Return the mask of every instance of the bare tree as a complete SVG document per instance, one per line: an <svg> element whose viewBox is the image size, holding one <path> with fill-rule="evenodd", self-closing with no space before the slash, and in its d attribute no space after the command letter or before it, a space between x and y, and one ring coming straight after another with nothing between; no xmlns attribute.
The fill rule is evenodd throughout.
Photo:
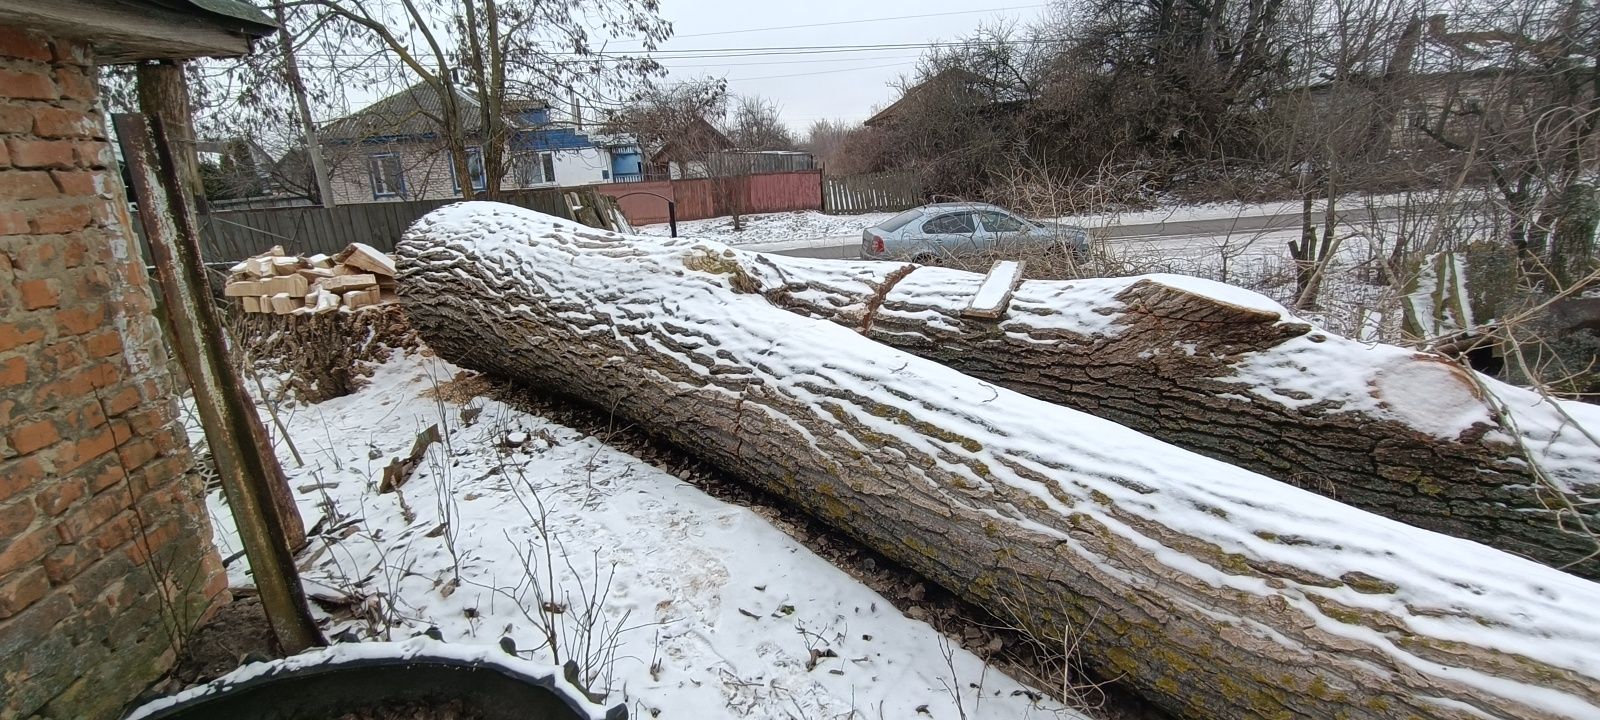
<svg viewBox="0 0 1600 720"><path fill-rule="evenodd" d="M675 178L700 178L710 183L717 207L730 215L735 230L743 230L742 201L747 178L752 168L748 154L729 152L735 143L716 126L724 125L730 102L725 83L721 80L703 79L665 87L650 87L638 93L629 105L611 114L606 124L610 130L632 134L651 157L656 172Z"/></svg>
<svg viewBox="0 0 1600 720"><path fill-rule="evenodd" d="M306 9L311 15L305 26L307 32L329 33L347 48L393 59L439 96L439 111L434 119L457 178L474 177L467 150L470 134L481 140L485 194L497 198L508 168L504 150L512 133L507 100L515 98L536 98L578 92L602 96L660 71L659 65L643 56L602 57L590 36L601 27L605 37L641 39L646 52L670 35L670 24L659 18L655 0L387 0L379 3L360 0L288 0L282 7ZM473 197L472 183L461 182L463 197Z"/></svg>
<svg viewBox="0 0 1600 720"><path fill-rule="evenodd" d="M724 132L737 148L745 150L793 150L797 146L792 133L782 121L779 106L773 101L758 95L737 97L728 119Z"/></svg>

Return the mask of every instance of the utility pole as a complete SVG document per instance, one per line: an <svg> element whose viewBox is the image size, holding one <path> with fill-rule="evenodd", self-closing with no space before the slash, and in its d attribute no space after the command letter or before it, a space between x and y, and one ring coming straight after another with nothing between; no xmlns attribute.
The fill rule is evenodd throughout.
<svg viewBox="0 0 1600 720"><path fill-rule="evenodd" d="M304 86L293 49L293 40L287 28L283 5L275 1L273 8L278 28L277 32L283 55L286 80L295 98L301 122L306 151L312 168L319 197L324 207L332 207L337 204L332 192L326 165L321 151Z"/></svg>

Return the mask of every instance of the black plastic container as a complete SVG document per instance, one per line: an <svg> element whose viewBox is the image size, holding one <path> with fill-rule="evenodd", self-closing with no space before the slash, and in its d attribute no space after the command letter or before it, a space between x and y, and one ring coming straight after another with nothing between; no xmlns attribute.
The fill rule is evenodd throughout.
<svg viewBox="0 0 1600 720"><path fill-rule="evenodd" d="M408 652L402 656L341 658L334 656L313 663L285 664L236 683L222 679L204 687L206 692L142 716L141 720L328 720L350 712L397 704L458 701L487 720L591 720L599 710L552 669L535 675L514 668L521 661L501 662L482 657L475 658ZM620 704L599 715L607 720L626 720L628 713Z"/></svg>

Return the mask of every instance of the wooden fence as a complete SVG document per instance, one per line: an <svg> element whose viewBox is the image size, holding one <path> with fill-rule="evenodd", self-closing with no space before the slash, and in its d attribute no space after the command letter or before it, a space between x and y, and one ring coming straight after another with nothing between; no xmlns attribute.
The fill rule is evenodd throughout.
<svg viewBox="0 0 1600 720"><path fill-rule="evenodd" d="M234 262L259 253L274 245L281 245L291 254L337 253L350 243L361 242L390 253L404 230L427 212L459 200L454 198L410 201L352 204L326 208L315 206L217 212L205 216L201 242L202 258L209 263ZM510 190L500 201L569 219L577 219L562 194L573 189ZM150 257L141 232L140 242L145 258Z"/></svg>
<svg viewBox="0 0 1600 720"><path fill-rule="evenodd" d="M899 171L865 175L826 177L823 182L823 209L829 214L846 214L905 210L925 203L920 186L914 174L910 172Z"/></svg>
<svg viewBox="0 0 1600 720"><path fill-rule="evenodd" d="M817 170L771 173L710 179L695 179L615 183L596 186L597 192L617 198L621 210L630 223L637 225L664 223L668 220L667 199L676 202L677 219L681 221L724 216L731 214L727 204L730 199L738 202L742 213L759 213L822 209L822 174Z"/></svg>

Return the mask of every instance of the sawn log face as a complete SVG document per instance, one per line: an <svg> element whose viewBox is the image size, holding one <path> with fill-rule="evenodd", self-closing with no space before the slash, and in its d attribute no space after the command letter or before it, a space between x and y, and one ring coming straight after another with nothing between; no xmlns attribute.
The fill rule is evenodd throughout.
<svg viewBox="0 0 1600 720"><path fill-rule="evenodd" d="M438 210L414 224L398 247L401 296L414 328L439 355L461 365L544 386L603 408L785 499L974 602L1010 615L1043 637L1070 634L1098 665L1185 716L1207 718L1579 717L1600 708L1600 586L1471 543L1410 528L1144 437L1109 422L1011 392L861 338L850 330L773 307L735 254L713 245L625 238L492 203L465 203Z"/></svg>

